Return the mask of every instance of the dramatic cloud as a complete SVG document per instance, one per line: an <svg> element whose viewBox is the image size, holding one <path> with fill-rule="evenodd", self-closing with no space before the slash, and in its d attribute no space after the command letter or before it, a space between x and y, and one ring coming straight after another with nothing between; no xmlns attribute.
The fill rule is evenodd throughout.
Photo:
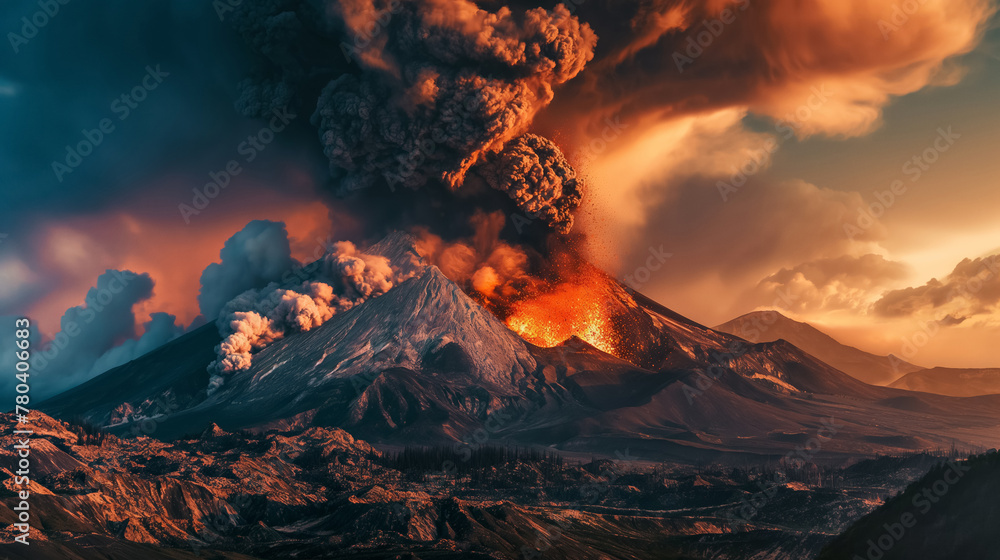
<svg viewBox="0 0 1000 560"><path fill-rule="evenodd" d="M499 153L501 161L520 161L513 171L518 177L496 177L506 169L494 166L488 174L490 184L508 193L526 211L538 212L561 232L569 229L579 198L573 173L555 144L532 136L522 138L505 151L505 147L526 132L536 113L552 101L554 87L575 77L592 57L596 36L561 4L550 10L535 8L518 14L506 7L486 12L467 0L413 1L349 0L318 8L307 2L278 2L237 8L236 25L249 44L267 59L269 71L246 83L240 107L256 115L296 98L316 107L311 122L316 126L338 188L344 196L374 186L417 188L432 182L456 191L464 184L468 171ZM325 75L329 78L317 96L314 84ZM513 188L514 181L530 177L528 184ZM346 74L341 52L352 63Z"/></svg>
<svg viewBox="0 0 1000 560"><path fill-rule="evenodd" d="M137 325L133 307L151 297L154 283L148 275L128 271L108 270L98 278L96 285L87 292L84 305L72 307L66 311L60 322L61 330L50 340L35 340L35 350L32 355L32 371L39 376L34 391L38 398L48 397L85 381L111 368L131 360L171 339L182 331L175 323L173 316L158 314L146 325L144 334L136 341Z"/></svg>
<svg viewBox="0 0 1000 560"><path fill-rule="evenodd" d="M10 133L0 147L0 166L9 185L0 198L0 230L11 235L0 249L0 314L29 315L50 336L61 316L106 268L147 271L157 282L157 293L136 312L142 322L152 310L168 311L187 325L197 314L198 274L214 257L205 258L205 247L216 253L223 240L252 218L285 219L291 206L322 206L315 186L327 176L325 159L315 147L315 134L304 115L254 159L202 213L186 225L179 218L178 203L190 204L194 187L200 190L233 159L246 163L237 146L268 123L245 117L233 109L238 84L251 60L241 41L220 21L211 2L180 0L163 3L102 2L64 11L14 54L9 45L0 80L0 116ZM6 2L0 10L1 27L16 34L39 8L38 3ZM120 100L141 85L149 65L169 75L132 108ZM66 163L68 148L79 149L89 154L58 180L52 162ZM76 238L91 237L97 250L80 251L61 230L71 229ZM115 130L103 134L97 127L106 118ZM75 253L79 266L69 266L68 253ZM97 146L87 147L87 137L100 140Z"/></svg>
<svg viewBox="0 0 1000 560"><path fill-rule="evenodd" d="M675 185L669 196L651 204L649 210L656 218L643 228L640 241L624 245L611 245L608 250L620 252L622 263L617 269L619 277L634 276L636 271L646 268L645 280L637 287L641 292L708 323L720 323L746 311L745 292L780 269L796 267L802 263L835 258L869 247L868 239L877 240L885 231L874 227L865 233L865 239L850 240L843 233L843 223L865 206L860 194L835 191L800 181L774 182L753 176L727 201L723 201L712 180L696 177ZM651 250L672 253L670 259L652 269L648 268Z"/></svg>
<svg viewBox="0 0 1000 560"><path fill-rule="evenodd" d="M591 132L608 116L617 115L633 123L649 116L659 118L728 107L744 107L757 114L784 120L811 104L818 88L824 87L836 93L824 102L828 110L800 126L799 134L855 135L865 133L879 122L882 108L894 97L910 93L929 85L953 82L958 74L948 63L949 58L970 51L978 42L994 9L988 0L924 0L901 7L904 3L893 0L822 0L806 3L789 0L758 2L751 0L590 0L581 4L576 15L593 27L601 39L596 58L579 80L560 93L559 122L566 125L570 119ZM589 118L583 123L577 118L585 113Z"/></svg>
<svg viewBox="0 0 1000 560"><path fill-rule="evenodd" d="M172 340L184 332L183 327L176 324L176 317L166 313L152 313L150 320L143 325L143 335L137 339L128 339L118 346L108 351L97 360L92 368L93 373L100 373L128 362L141 356L155 349Z"/></svg>
<svg viewBox="0 0 1000 560"><path fill-rule="evenodd" d="M672 241L655 235L659 224L661 202L676 196L676 189L694 177L705 177L704 188L716 190L719 181L730 185L744 168L760 174L787 146L814 135L842 137L866 134L881 123L882 109L895 98L929 86L953 84L961 74L954 60L978 45L993 10L988 0L927 0L906 14L894 0L824 0L806 3L783 0L773 2L668 0L635 1L587 0L573 12L600 36L595 58L579 76L560 89L557 103L543 111L532 130L557 136L589 187L581 218L597 257L606 268L630 272L628 264L611 263L622 245L636 243L635 252L642 255L645 244ZM724 232L753 232L756 215L732 215ZM861 242L884 235L877 223ZM751 194L739 185L737 197Z"/></svg>
<svg viewBox="0 0 1000 560"><path fill-rule="evenodd" d="M207 368L212 374L209 391L216 391L224 382L224 375L248 369L252 363L252 353L291 333L308 331L321 325L337 314L352 308L369 299L381 295L408 277L392 267L386 257L362 253L351 242L338 242L323 259L315 281L307 281L289 290L274 282L259 290L248 290L225 304L216 322L220 333L224 338L217 350L219 357Z"/></svg>
<svg viewBox="0 0 1000 560"><path fill-rule="evenodd" d="M981 258L962 260L949 275L942 280L933 278L921 286L889 291L871 307L876 314L886 317L920 317L931 314L950 325L959 324L967 318L978 315L992 315L1000 311L1000 254Z"/></svg>
<svg viewBox="0 0 1000 560"><path fill-rule="evenodd" d="M21 314L28 316L49 336L58 330L59 319L68 308L76 305L98 276L108 269L142 270L157 282L153 297L142 302L136 312L139 321L147 321L152 312L166 312L176 316L179 323L190 325L194 321L202 322L197 296L201 288L200 277L208 266L220 260L220 251L226 242L253 218L286 223L293 257L300 262L310 262L323 254L328 237L349 238L356 235L356 219L344 213L331 213L323 204L300 199L288 193L280 195L271 191L254 190L252 184L240 184L240 196L211 208L213 215L202 222L185 225L172 213L169 198L160 205L151 204L149 211L161 210L158 214L117 211L35 222L33 230L12 236L0 248L0 275L5 278L0 293L0 315ZM8 262L12 263L8 270L29 274L6 274Z"/></svg>
<svg viewBox="0 0 1000 560"><path fill-rule="evenodd" d="M285 223L256 220L250 222L239 232L228 239L220 252L221 262L210 264L201 275L201 287L198 297L201 314L210 321L217 317L224 305L238 295L250 289L261 287L278 280L287 272L299 264L292 256Z"/></svg>
<svg viewBox="0 0 1000 560"><path fill-rule="evenodd" d="M594 137L584 154L590 158L585 168L589 187L580 221L598 250L591 256L604 268L613 269L619 266L620 247L629 246L643 236L643 229L664 202L674 196L674 191L693 178L701 181L711 209L719 209L721 203L751 195L752 190L744 186L747 180L770 166L772 153L767 149L774 140L769 134L744 130L745 111L731 109L708 114L692 116L666 121L633 134L636 123L609 120L604 133Z"/></svg>
<svg viewBox="0 0 1000 560"><path fill-rule="evenodd" d="M784 268L762 280L747 299L747 303L754 302L762 306L773 306L778 302L783 309L799 313L844 310L864 311L874 296L886 287L905 278L909 269L901 263L887 260L879 255L867 254L860 257L843 256L807 262L790 268Z"/></svg>

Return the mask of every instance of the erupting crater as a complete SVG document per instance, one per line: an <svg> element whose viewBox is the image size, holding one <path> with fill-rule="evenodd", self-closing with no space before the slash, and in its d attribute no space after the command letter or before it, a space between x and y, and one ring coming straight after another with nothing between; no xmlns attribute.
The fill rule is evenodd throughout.
<svg viewBox="0 0 1000 560"><path fill-rule="evenodd" d="M607 298L602 297L604 290L597 282L575 283L559 284L554 290L515 304L506 320L507 326L528 342L543 347L555 347L574 335L608 354L618 356L618 342L611 320L611 312Z"/></svg>

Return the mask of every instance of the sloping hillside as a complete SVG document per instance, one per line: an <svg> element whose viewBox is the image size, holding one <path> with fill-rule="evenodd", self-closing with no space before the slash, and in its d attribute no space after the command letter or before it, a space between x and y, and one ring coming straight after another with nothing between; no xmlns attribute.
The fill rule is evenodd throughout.
<svg viewBox="0 0 1000 560"><path fill-rule="evenodd" d="M869 559L874 560L952 560L963 559L990 560L1000 558L1000 537L995 522L1000 516L1000 454L994 451L962 462L951 462L938 465L920 480L912 484L902 493L890 499L881 507L861 519L824 548L817 560Z"/></svg>
<svg viewBox="0 0 1000 560"><path fill-rule="evenodd" d="M954 368L937 367L910 373L892 383L889 387L954 396L974 396L992 394L1000 394L1000 369L996 368L977 369L969 368Z"/></svg>
<svg viewBox="0 0 1000 560"><path fill-rule="evenodd" d="M783 339L830 365L864 382L875 385L887 385L903 375L922 369L921 367L904 361L895 356L880 356L843 344L809 324L793 320L773 310L749 313L715 327L716 330L736 335L752 342L769 342Z"/></svg>

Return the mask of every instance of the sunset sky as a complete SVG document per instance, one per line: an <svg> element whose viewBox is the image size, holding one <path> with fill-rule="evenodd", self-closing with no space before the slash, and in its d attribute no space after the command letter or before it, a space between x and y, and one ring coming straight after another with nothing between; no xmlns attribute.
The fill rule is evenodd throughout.
<svg viewBox="0 0 1000 560"><path fill-rule="evenodd" d="M644 1L585 0L571 11L598 36L593 58L575 78L554 88L554 99L536 115L530 128L556 141L584 179L584 199L574 231L586 234L586 254L615 277L645 278L639 291L700 322L712 326L754 309L776 307L866 351L897 354L921 366L1000 367L1000 270L991 269L989 257L1000 254L1000 160L994 153L1000 144L1000 37L994 3L983 0L914 0L894 13L898 0ZM328 238L373 241L382 233L332 195L328 165L306 108L252 162L244 162L238 146L268 122L244 117L234 109L239 84L251 66L235 32L204 2L141 3L108 1L97 6L69 3L25 44L0 49L0 113L8 132L0 143L0 270L0 316L30 315L47 337L56 334L63 312L78 304L107 268L147 273L155 283L152 296L136 303L136 336L155 311L173 314L179 327L189 327L198 315L199 278L230 237L253 219L280 221L287 225L293 256L304 261ZM199 214L185 217L177 208L232 159L243 161L242 172ZM77 168L59 177L51 165L107 117L116 125ZM113 100L132 90L158 64L168 75L122 120ZM0 7L2 29L18 31L37 3L19 0ZM662 267L641 273L652 248L672 254ZM873 220L858 216L875 202L886 208ZM513 11L556 3L513 2ZM926 329L935 333L909 348L906 343ZM482 0L477 6L495 12L502 2Z"/></svg>
<svg viewBox="0 0 1000 560"><path fill-rule="evenodd" d="M743 76L717 88L743 99L717 109L636 123L587 166L598 194L584 222L596 232L593 255L623 276L643 264L649 246L661 246L673 254L668 266L653 273L644 291L661 302L706 324L717 324L752 309L778 306L788 315L817 325L843 341L874 352L904 354L919 365L994 366L999 361L992 346L1000 331L998 274L977 262L967 263L948 281L961 262L1000 254L1000 192L996 188L1000 162L990 154L1000 140L1000 116L992 107L1000 97L1000 35L985 3L927 3L884 41L877 25L880 18L891 22L892 2L863 19L848 8L862 4L847 2L815 22L816 33L804 32L805 16L785 30L784 42L772 32L764 46L771 76ZM853 42L838 52L808 46L825 30L849 25ZM879 201L874 192L889 192L895 180L903 183L886 210L875 220L859 217L860 209ZM765 166L734 189L733 175L745 164L751 171L766 146L774 149ZM950 287L968 284L971 296L937 299L927 293L939 282ZM911 161L935 146L940 129L954 134L953 145L926 153L929 163ZM946 324L922 346L926 322L943 320ZM780 121L790 122L801 133L790 138ZM774 296L779 287L795 298L791 304ZM817 56L830 65L825 69L806 65ZM921 43L920 53L894 50ZM696 59L681 75L694 70L703 59ZM808 97L822 91L828 102ZM844 225L861 226L845 232Z"/></svg>

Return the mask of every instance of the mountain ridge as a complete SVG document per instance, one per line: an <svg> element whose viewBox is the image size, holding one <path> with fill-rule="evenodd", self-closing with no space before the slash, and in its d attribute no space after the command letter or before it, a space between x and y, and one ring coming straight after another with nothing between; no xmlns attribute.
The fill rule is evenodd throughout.
<svg viewBox="0 0 1000 560"><path fill-rule="evenodd" d="M167 439L204 432L213 422L225 430L266 430L283 425L340 427L374 442L398 445L416 441L431 444L460 441L490 425L490 438L572 452L607 454L626 448L651 458L669 458L684 462L751 456L781 458L793 442L807 441L821 426L820 419L834 418L845 427L817 453L817 459L840 460L853 456L947 447L954 439L969 447L1000 444L1000 397L954 398L874 386L856 379L784 340L756 343L700 325L646 298L605 275L595 277L615 335L631 343L621 359L574 338L552 348L541 348L523 340L436 268L419 260L411 238L398 234L372 247L408 261L417 274L381 295L335 316L317 328L280 339L256 353L250 369L230 376L220 390L212 394L189 391L179 400L177 386L187 387L208 376L190 360L194 350L179 342L98 378L93 386L71 391L38 407L68 417L81 416L118 434L136 433L136 425L151 427L149 435ZM107 391L95 396L95 387L115 387L138 370L159 381L146 393Z"/></svg>
<svg viewBox="0 0 1000 560"><path fill-rule="evenodd" d="M919 370L906 374L889 385L890 387L959 397L966 397L993 394L1000 394L1000 368L962 368L935 367Z"/></svg>
<svg viewBox="0 0 1000 560"><path fill-rule="evenodd" d="M907 362L893 355L879 356L842 343L808 323L793 320L774 310L767 310L748 313L714 327L717 330L742 337L752 342L770 342L781 338L855 378L870 384L887 386L904 375L925 368Z"/></svg>

